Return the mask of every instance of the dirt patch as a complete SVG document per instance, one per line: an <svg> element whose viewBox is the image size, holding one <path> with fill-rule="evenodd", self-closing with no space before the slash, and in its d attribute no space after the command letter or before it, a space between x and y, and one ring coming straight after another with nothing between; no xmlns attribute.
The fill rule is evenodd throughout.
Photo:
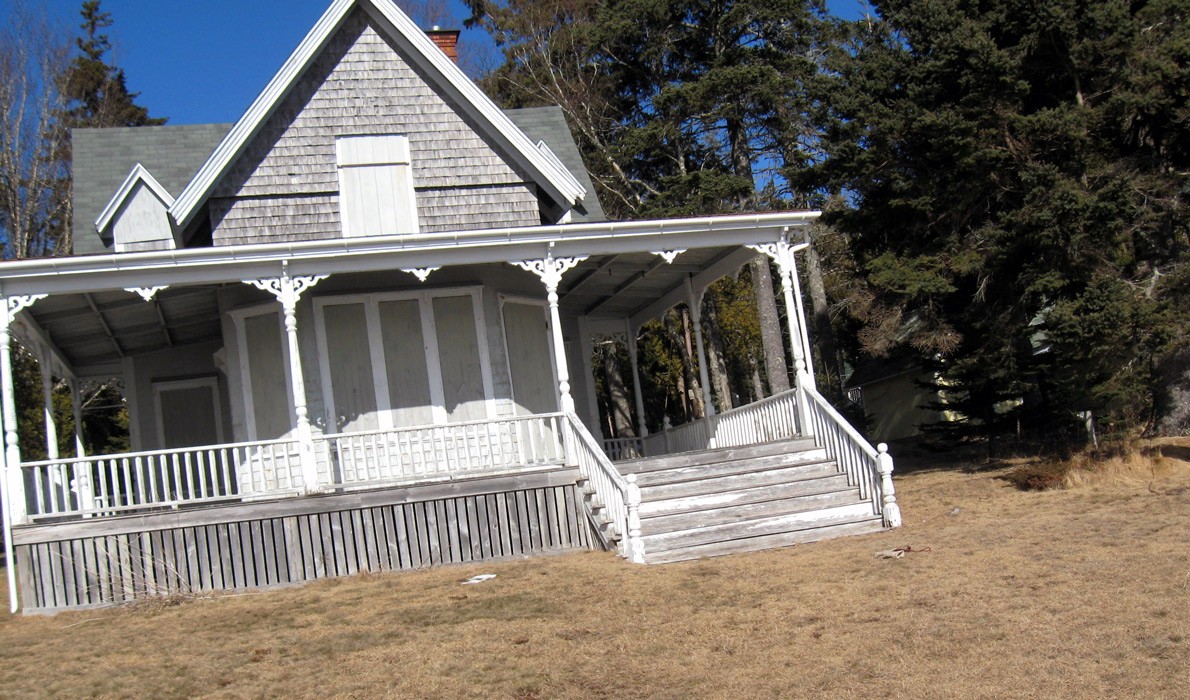
<svg viewBox="0 0 1190 700"><path fill-rule="evenodd" d="M754 554L645 568L597 553L328 581L288 590L111 610L0 620L0 679L5 697L442 697L575 698L630 697L912 697L917 698L1190 697L1190 464L1163 453L1173 466L1143 482L1108 480L1056 491L1022 493L1001 478L1012 467L955 464L896 478L906 524L900 530ZM877 559L875 552L908 546L915 550L898 559ZM482 572L497 578L469 587L459 582Z"/></svg>

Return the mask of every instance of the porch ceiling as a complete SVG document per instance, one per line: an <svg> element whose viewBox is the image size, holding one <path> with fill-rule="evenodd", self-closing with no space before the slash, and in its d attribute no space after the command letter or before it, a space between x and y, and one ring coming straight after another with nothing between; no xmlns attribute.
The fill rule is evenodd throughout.
<svg viewBox="0 0 1190 700"><path fill-rule="evenodd" d="M221 338L217 293L218 286L194 286L160 290L149 303L135 293L120 291L100 291L84 293L55 294L39 301L26 311L46 337L72 366L84 374L87 367L119 362L125 356L163 349L169 347Z"/></svg>
<svg viewBox="0 0 1190 700"><path fill-rule="evenodd" d="M742 262L744 258L755 253L741 255L739 246L694 249L683 252L670 263L659 255L651 253L632 253L591 257L581 263L563 279L560 292L560 304L570 310L595 318L631 318L661 299L678 295L685 299L685 282L688 277L694 277L730 258Z"/></svg>
<svg viewBox="0 0 1190 700"><path fill-rule="evenodd" d="M278 277L392 271L573 257L585 259L562 279L559 292L563 307L596 319L625 319L636 326L687 300L689 287L699 291L715 280L734 271L757 254L743 246L801 236L800 230L818 216L818 212L772 212L768 213L644 221L606 222L293 242L14 261L0 263L0 298L49 294L22 312L37 325L33 332L79 375L117 371L123 356L221 338L217 292L221 285ZM163 287L149 303L126 288ZM656 251L684 250L670 263Z"/></svg>

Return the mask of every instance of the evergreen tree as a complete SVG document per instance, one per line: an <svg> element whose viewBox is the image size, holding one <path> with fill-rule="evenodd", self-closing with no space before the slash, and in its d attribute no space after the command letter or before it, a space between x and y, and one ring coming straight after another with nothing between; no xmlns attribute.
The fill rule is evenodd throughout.
<svg viewBox="0 0 1190 700"><path fill-rule="evenodd" d="M876 0L879 21L855 23L851 41L833 50L825 137L830 156L805 183L841 191L854 202L829 218L849 236L871 294L860 334L869 353L883 355L907 345L935 365L958 408L984 432L1024 425L1046 432L1071 423L1080 411L1094 410L1118 428L1143 428L1153 423L1159 361L1188 342L1190 238L1185 198L1190 190L1190 130L1185 128L1190 77L1190 39L1184 2L1104 0L931 0Z"/></svg>

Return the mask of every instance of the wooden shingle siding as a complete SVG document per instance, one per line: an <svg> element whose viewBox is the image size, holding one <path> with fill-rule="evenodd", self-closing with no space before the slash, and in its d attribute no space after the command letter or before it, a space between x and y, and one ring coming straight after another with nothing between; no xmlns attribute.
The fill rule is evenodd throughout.
<svg viewBox="0 0 1190 700"><path fill-rule="evenodd" d="M47 530L44 537L29 530L18 536L16 552L23 611L42 612L126 603L151 597L277 587L362 572L388 572L594 547L574 480L578 472L564 470L450 485L388 490L275 503L264 503L124 519L83 521Z"/></svg>
<svg viewBox="0 0 1190 700"><path fill-rule="evenodd" d="M422 190L417 191L417 200L422 232L447 231L474 228L477 223L483 228L494 228L537 225L541 223L537 207L537 197L531 185L514 185L478 188L453 188Z"/></svg>
<svg viewBox="0 0 1190 700"><path fill-rule="evenodd" d="M462 209L464 202L457 194L448 206L418 207L422 231L484 228L509 222L540 224L538 199L526 196L531 178L482 135L460 109L435 91L395 48L371 27L366 13L357 10L352 13L216 186L210 206L215 245L340 237L335 137L344 135L397 134L408 135L417 197L441 198L428 190L446 187L477 191L477 207L468 213ZM288 208L297 208L299 222L285 222L281 217ZM320 216L304 207L325 204ZM434 219L439 211L446 219Z"/></svg>
<svg viewBox="0 0 1190 700"><path fill-rule="evenodd" d="M211 202L212 225L218 237L218 245L226 245L284 240L310 240L338 237L341 230L337 192L332 194L277 197L250 199L218 199Z"/></svg>

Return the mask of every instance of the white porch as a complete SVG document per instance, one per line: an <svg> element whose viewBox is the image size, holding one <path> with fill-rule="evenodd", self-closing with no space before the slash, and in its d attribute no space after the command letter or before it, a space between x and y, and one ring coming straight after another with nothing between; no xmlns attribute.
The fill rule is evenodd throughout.
<svg viewBox="0 0 1190 700"><path fill-rule="evenodd" d="M0 368L4 381L6 527L36 528L43 536L58 524L84 528L102 521L238 503L276 504L307 496L409 488L573 470L596 541L636 561L646 561L636 475L622 473L612 460L750 445L810 435L887 527L899 524L890 478L891 458L871 447L814 389L794 267L797 232L814 214L794 213L386 237L21 262L5 265L0 310ZM789 319L788 336L796 366L793 391L650 435L602 441L598 434L586 343L590 333L624 328L629 339L643 322L678 303L695 303L707 285L746 262L758 249L778 262ZM219 345L224 371L171 379L185 415L212 385L213 434L235 437L184 447L168 445L161 390L154 390L155 426L134 415L145 435L155 430L159 448L121 454L21 460L17 446L9 350L12 329L35 346L55 375L75 380L136 365L92 349L93 338L63 348L38 320L37 303L47 295L87 299L107 337L97 341L128 352L134 329L93 301L95 296L130 290L162 321L163 339L175 345L158 294L173 289L216 290L214 327L210 299L196 302L190 329L208 328L188 346ZM402 329L415 329L424 352L413 375L397 377L389 366ZM541 328L545 337L513 342L501 302L537 304L541 312L523 328ZM477 319L443 334L435 316L437 299L468 299L463 316ZM246 320L271 313L270 331L252 340ZM499 281L468 276L467 270L503 265ZM429 401L402 404L413 382ZM700 337L698 357L703 390L710 391ZM126 379L128 390L145 395L146 379ZM401 275L399 287L381 287L375 280ZM353 333L362 339L354 355L344 349ZM271 436L262 427L285 416ZM639 379L634 382L638 412L642 402ZM536 296L523 286L536 276ZM336 319L327 309L347 311ZM469 384L458 372L475 374ZM15 610L15 581L9 580Z"/></svg>

